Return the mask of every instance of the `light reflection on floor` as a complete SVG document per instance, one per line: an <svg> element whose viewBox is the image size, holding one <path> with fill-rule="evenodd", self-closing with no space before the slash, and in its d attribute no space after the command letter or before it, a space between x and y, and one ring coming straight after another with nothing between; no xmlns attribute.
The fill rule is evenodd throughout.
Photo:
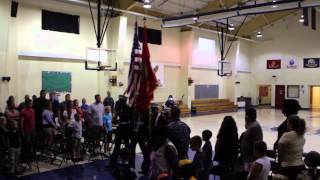
<svg viewBox="0 0 320 180"><path fill-rule="evenodd" d="M201 135L202 130L208 129L213 132L213 137L211 140L214 146L216 140L216 136L220 126L223 119L226 115L230 115L234 117L236 121L238 128L238 134L240 135L245 129L244 125L245 125L244 119L245 115L244 110L240 110L237 112L209 115L184 118L183 119L190 127L192 131L191 135ZM271 129L275 127L280 125L285 119L284 115L282 114L280 110L270 109L258 109L257 112L258 119L263 129L264 140L267 144L269 148L272 148L277 136L277 132ZM308 152L312 150L320 151L320 111L308 111L304 110L299 112L299 116L305 119L307 124L307 132L305 136L306 140L306 144L304 148L304 152Z"/></svg>

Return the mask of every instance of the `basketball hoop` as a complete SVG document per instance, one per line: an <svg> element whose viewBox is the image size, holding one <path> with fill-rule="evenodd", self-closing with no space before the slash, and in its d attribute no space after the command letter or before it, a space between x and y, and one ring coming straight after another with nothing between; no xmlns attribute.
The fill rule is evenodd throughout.
<svg viewBox="0 0 320 180"><path fill-rule="evenodd" d="M115 67L113 67L109 65L102 65L102 63L106 63L108 61L108 57L112 55L111 54L116 52L116 50L100 48L87 48L86 54L85 69L87 70L106 71L117 71L117 63L115 63ZM97 62L97 66L95 67L89 67L88 62L88 61L92 61Z"/></svg>
<svg viewBox="0 0 320 180"><path fill-rule="evenodd" d="M102 65L100 64L107 61L108 53L111 52L115 52L115 50L105 49L101 48L104 38L105 35L111 19L114 14L114 8L113 6L114 0L97 0L97 6L96 4L97 12L97 19L95 22L91 4L91 0L88 0L89 7L93 25L97 42L97 48L87 48L87 54L86 52L87 57L85 61L85 68L86 70L107 71L117 71L117 64L115 61L115 66L113 69L111 66L107 65ZM89 67L88 65L88 61L96 61L98 66L94 67ZM102 5L105 1L106 3L106 8L102 9ZM102 22L102 16L104 16L104 20Z"/></svg>
<svg viewBox="0 0 320 180"><path fill-rule="evenodd" d="M230 24L229 23L229 19L226 19L227 23L225 24L217 22L216 23L216 27L219 31L218 36L220 50L221 60L218 64L218 76L222 77L227 76L231 76L232 74L232 72L231 63L226 60L226 58L239 32L241 28L245 22L248 16L247 14L243 20L241 24L234 35L230 44L226 52L226 46L227 38L226 34L229 29Z"/></svg>
<svg viewBox="0 0 320 180"><path fill-rule="evenodd" d="M231 63L225 60L221 61L219 61L218 64L218 76L222 77L227 76L231 76L232 74L232 72Z"/></svg>

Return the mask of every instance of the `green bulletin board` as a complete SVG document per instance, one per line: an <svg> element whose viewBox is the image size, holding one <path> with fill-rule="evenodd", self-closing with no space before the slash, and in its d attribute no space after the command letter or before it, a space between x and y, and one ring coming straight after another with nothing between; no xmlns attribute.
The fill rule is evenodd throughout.
<svg viewBox="0 0 320 180"><path fill-rule="evenodd" d="M55 91L56 92L71 92L71 79L72 81L71 73L69 72L65 72L47 71L42 71L42 89L43 89L49 92Z"/></svg>

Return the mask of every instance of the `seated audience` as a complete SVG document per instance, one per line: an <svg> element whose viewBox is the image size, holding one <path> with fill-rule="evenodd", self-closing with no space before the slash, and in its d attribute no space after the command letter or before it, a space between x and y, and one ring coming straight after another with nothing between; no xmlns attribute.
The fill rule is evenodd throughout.
<svg viewBox="0 0 320 180"><path fill-rule="evenodd" d="M168 133L168 137L169 139L175 146L177 148L179 160L188 159L188 151L189 147L190 135L191 131L188 125L180 120L180 109L177 107L173 107L171 110L171 115L172 121L167 125Z"/></svg>
<svg viewBox="0 0 320 180"><path fill-rule="evenodd" d="M268 176L271 169L271 164L270 159L266 156L267 152L267 146L265 142L261 141L257 142L256 142L254 146L254 152L255 156L257 159L252 163L249 174L247 179L250 180L268 180Z"/></svg>
<svg viewBox="0 0 320 180"><path fill-rule="evenodd" d="M301 109L299 102L295 99L285 99L283 102L283 106L282 113L288 118L291 115L297 115L299 110ZM277 140L274 145L274 149L278 149L278 142L281 137L284 133L289 132L287 125L287 119L278 127L278 133Z"/></svg>
<svg viewBox="0 0 320 180"><path fill-rule="evenodd" d="M120 149L119 155L120 157L120 161L119 161L114 169L112 174L115 179L118 180L133 180L137 178L136 173L135 175L134 169L131 168L129 164L130 154L130 150L125 148L126 149Z"/></svg>
<svg viewBox="0 0 320 180"><path fill-rule="evenodd" d="M244 170L245 172L249 172L252 161L253 163L254 157L254 144L259 141L262 141L263 137L263 135L262 130L260 125L257 121L256 110L253 108L249 108L245 110L245 124L246 130L243 135L240 144L240 149L241 157L243 162Z"/></svg>
<svg viewBox="0 0 320 180"><path fill-rule="evenodd" d="M104 139L105 143L104 147L104 151L106 155L110 155L111 154L112 132L113 132L112 125L112 114L110 105L105 107L105 112L103 116L103 124L105 132L105 137Z"/></svg>
<svg viewBox="0 0 320 180"><path fill-rule="evenodd" d="M203 153L204 152L206 160L205 163L205 172L204 177L205 179L209 179L209 175L212 165L212 145L210 141L210 140L212 136L212 132L210 130L206 130L202 132L202 138L205 143L202 148Z"/></svg>
<svg viewBox="0 0 320 180"><path fill-rule="evenodd" d="M234 166L238 158L239 148L238 135L238 131L236 123L232 116L226 116L223 121L217 135L217 140L215 146L215 152L214 161L215 161L219 163L219 168L223 171L219 173L221 174L221 177L220 175L221 179L228 179L227 175L232 173L234 170Z"/></svg>
<svg viewBox="0 0 320 180"><path fill-rule="evenodd" d="M280 174L284 175L290 179L291 180L295 180L298 174L305 168L303 158L303 148L305 144L305 140L304 136L306 129L306 125L304 120L299 118L297 115L290 115L287 121L287 125L289 132L284 133L279 140L278 145L278 158L280 163L281 161L281 167Z"/></svg>
<svg viewBox="0 0 320 180"><path fill-rule="evenodd" d="M200 136L195 136L190 139L190 146L191 150L196 152L190 167L192 172L191 171L193 177L198 180L206 180L205 168L206 162L206 157L204 153L201 148L202 144L202 140Z"/></svg>
<svg viewBox="0 0 320 180"><path fill-rule="evenodd" d="M167 138L167 134L165 129L163 128L158 128L154 130L154 145L152 149L150 163L149 178L153 180L162 179L170 179L170 178L174 179L176 171L178 166L178 158L176 148L172 145L171 145L169 140Z"/></svg>
<svg viewBox="0 0 320 180"><path fill-rule="evenodd" d="M9 124L8 138L9 144L9 174L18 174L19 172L19 168L18 170L20 157L21 152L21 148L22 142L21 135L20 131L18 127L18 122L16 121L10 121L8 122Z"/></svg>

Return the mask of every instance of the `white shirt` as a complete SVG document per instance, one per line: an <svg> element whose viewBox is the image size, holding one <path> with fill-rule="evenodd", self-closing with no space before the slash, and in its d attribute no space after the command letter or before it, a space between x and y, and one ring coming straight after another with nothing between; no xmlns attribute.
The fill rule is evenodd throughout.
<svg viewBox="0 0 320 180"><path fill-rule="evenodd" d="M89 111L89 115L90 113L91 115L93 126L103 126L103 121L104 109L104 105L101 103L92 103L94 104L90 105Z"/></svg>
<svg viewBox="0 0 320 180"><path fill-rule="evenodd" d="M301 136L300 136L294 131L289 131L291 132L284 133L279 140L279 144L282 144L283 148L280 149L284 152L280 152L282 155L282 160L281 165L282 167L295 166L299 166L304 165L303 156L303 148L305 143L305 139L303 135Z"/></svg>
<svg viewBox="0 0 320 180"><path fill-rule="evenodd" d="M261 165L262 165L262 167L261 171L256 179L259 180L268 180L268 176L271 169L271 164L270 160L267 156L263 156L265 157L262 157L256 160L255 163L257 163Z"/></svg>
<svg viewBox="0 0 320 180"><path fill-rule="evenodd" d="M70 121L75 121L75 114L77 114L77 111L74 109L72 109L70 119ZM64 110L63 115L64 118L65 116L68 120L68 114L67 110Z"/></svg>

